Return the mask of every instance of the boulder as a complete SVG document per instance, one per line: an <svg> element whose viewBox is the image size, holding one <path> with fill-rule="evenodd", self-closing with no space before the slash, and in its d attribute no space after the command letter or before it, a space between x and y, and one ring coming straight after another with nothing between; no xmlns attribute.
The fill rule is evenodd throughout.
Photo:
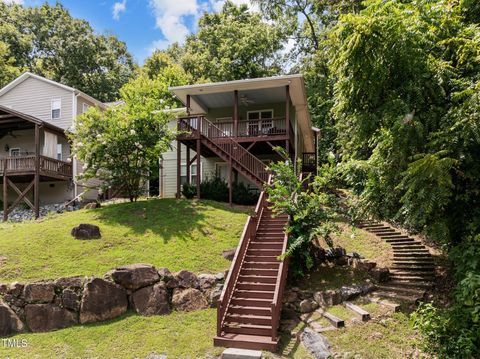
<svg viewBox="0 0 480 359"><path fill-rule="evenodd" d="M364 259L351 258L350 260L349 258L349 263L352 267L356 269L365 271L369 271L375 267L376 267L376 262Z"/></svg>
<svg viewBox="0 0 480 359"><path fill-rule="evenodd" d="M65 328L77 324L78 322L76 314L66 309L50 304L28 304L25 308L26 323L32 332L45 332Z"/></svg>
<svg viewBox="0 0 480 359"><path fill-rule="evenodd" d="M318 307L318 303L313 300L309 299L305 299L301 301L299 305L299 311L302 313L309 313L315 311Z"/></svg>
<svg viewBox="0 0 480 359"><path fill-rule="evenodd" d="M110 273L114 281L122 286L127 289L134 290L144 287L149 286L159 281L160 277L157 271L153 266L144 264L135 264L131 265L123 266L117 268Z"/></svg>
<svg viewBox="0 0 480 359"><path fill-rule="evenodd" d="M180 289L182 288L178 288L173 291L172 305L174 309L181 311L190 311L209 308L209 306L207 301L203 295L199 290L192 288Z"/></svg>
<svg viewBox="0 0 480 359"><path fill-rule="evenodd" d="M383 283L389 281L390 277L389 269L387 268L374 268L370 270L370 274L375 281L379 283Z"/></svg>
<svg viewBox="0 0 480 359"><path fill-rule="evenodd" d="M325 254L327 259L333 259L345 256L346 255L346 251L344 248L340 247L337 247L333 248L327 249Z"/></svg>
<svg viewBox="0 0 480 359"><path fill-rule="evenodd" d="M26 284L23 291L23 295L26 302L31 303L51 303L55 296L54 284L50 282L40 282L36 283Z"/></svg>
<svg viewBox="0 0 480 359"><path fill-rule="evenodd" d="M61 297L61 305L65 308L72 310L76 312L80 309L80 296L72 289L68 288L63 290Z"/></svg>
<svg viewBox="0 0 480 359"><path fill-rule="evenodd" d="M217 307L219 301L222 293L223 285L219 284L221 285L218 285L208 293L208 297L210 305L213 308Z"/></svg>
<svg viewBox="0 0 480 359"><path fill-rule="evenodd" d="M318 333L307 327L300 335L300 339L303 344L307 350L311 353L314 358L319 359L326 359L332 357L331 347L330 343L326 337Z"/></svg>
<svg viewBox="0 0 480 359"><path fill-rule="evenodd" d="M80 309L80 322L83 323L97 322L115 318L126 312L128 303L126 290L120 286L116 284L100 278L94 278L86 283L83 292L83 296Z"/></svg>
<svg viewBox="0 0 480 359"><path fill-rule="evenodd" d="M0 300L0 337L4 337L24 330L24 326L22 322L14 311L4 302Z"/></svg>
<svg viewBox="0 0 480 359"><path fill-rule="evenodd" d="M299 297L298 292L292 291L287 291L284 293L283 302L286 303L292 303L297 301Z"/></svg>
<svg viewBox="0 0 480 359"><path fill-rule="evenodd" d="M71 235L76 239L82 240L99 239L101 238L101 233L99 227L95 225L89 224L81 224L78 226L73 228L71 232Z"/></svg>
<svg viewBox="0 0 480 359"><path fill-rule="evenodd" d="M347 253L346 256L350 258L354 258L359 259L363 258L359 253L355 252L349 252L351 253Z"/></svg>
<svg viewBox="0 0 480 359"><path fill-rule="evenodd" d="M328 307L340 304L342 301L342 295L340 291L332 290L326 290L324 291L320 291L315 293L314 295L314 299L319 305L324 307Z"/></svg>
<svg viewBox="0 0 480 359"><path fill-rule="evenodd" d="M236 249L236 248L233 249L225 250L222 252L222 256L227 260L232 261L235 255Z"/></svg>
<svg viewBox="0 0 480 359"><path fill-rule="evenodd" d="M24 286L25 285L17 282L15 282L10 284L8 290L7 289L7 294L16 297L20 296L23 292Z"/></svg>
<svg viewBox="0 0 480 359"><path fill-rule="evenodd" d="M185 270L182 270L175 275L175 278L178 283L178 286L184 288L199 288L199 280L197 276L193 273L189 271Z"/></svg>
<svg viewBox="0 0 480 359"><path fill-rule="evenodd" d="M363 294L364 291L361 285L352 285L350 286L342 286L340 290L342 298L342 301L346 301L354 298L362 294Z"/></svg>
<svg viewBox="0 0 480 359"><path fill-rule="evenodd" d="M206 290L215 287L216 283L216 280L214 275L208 274L200 274L198 277L200 289L202 290Z"/></svg>
<svg viewBox="0 0 480 359"><path fill-rule="evenodd" d="M78 289L82 288L85 280L85 277L79 276L74 276L72 277L68 277L60 278L54 281L54 283L55 287L62 288L73 288Z"/></svg>
<svg viewBox="0 0 480 359"><path fill-rule="evenodd" d="M225 274L224 272L220 272L216 274L215 275L215 279L220 282L225 280Z"/></svg>
<svg viewBox="0 0 480 359"><path fill-rule="evenodd" d="M154 285L142 288L133 293L132 297L133 307L138 314L147 316L154 315L159 315L168 314L170 311L169 298L167 290L163 284L164 283L158 283Z"/></svg>
<svg viewBox="0 0 480 359"><path fill-rule="evenodd" d="M6 294L9 288L9 285L7 284L2 283L1 285L0 283L0 295L2 295Z"/></svg>
<svg viewBox="0 0 480 359"><path fill-rule="evenodd" d="M159 276L161 281L164 282L166 287L170 289L176 288L178 285L177 281L172 273L166 268L160 268L158 271Z"/></svg>

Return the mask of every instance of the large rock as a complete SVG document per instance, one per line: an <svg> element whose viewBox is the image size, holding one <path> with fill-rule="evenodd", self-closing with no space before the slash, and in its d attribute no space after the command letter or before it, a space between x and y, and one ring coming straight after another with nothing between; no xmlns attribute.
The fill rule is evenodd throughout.
<svg viewBox="0 0 480 359"><path fill-rule="evenodd" d="M340 290L343 302L344 301L345 301L353 299L360 295L364 294L364 290L362 286L360 285L353 285L349 286L342 286Z"/></svg>
<svg viewBox="0 0 480 359"><path fill-rule="evenodd" d="M186 270L182 270L175 275L175 278L177 282L179 287L186 288L199 288L200 283L198 278L195 274L191 272Z"/></svg>
<svg viewBox="0 0 480 359"><path fill-rule="evenodd" d="M332 290L327 290L323 291L317 292L314 295L314 299L319 305L324 307L328 307L340 304L342 301L342 295L340 291Z"/></svg>
<svg viewBox="0 0 480 359"><path fill-rule="evenodd" d="M331 357L332 353L330 349L331 345L326 337L318 333L307 327L301 334L300 338L303 344L306 348L312 355L315 359L326 359Z"/></svg>
<svg viewBox="0 0 480 359"><path fill-rule="evenodd" d="M0 300L0 337L4 337L15 333L23 331L24 327L23 323L16 314L7 304Z"/></svg>
<svg viewBox="0 0 480 359"><path fill-rule="evenodd" d="M178 288L174 290L172 301L172 305L174 309L181 311L191 311L201 309L205 309L209 307L209 305L207 301L203 295L199 290L192 288L180 289L182 288Z"/></svg>
<svg viewBox="0 0 480 359"><path fill-rule="evenodd" d="M313 300L309 299L305 299L301 301L299 305L299 311L302 313L309 313L315 311L318 307L318 303Z"/></svg>
<svg viewBox="0 0 480 359"><path fill-rule="evenodd" d="M25 301L28 303L51 303L55 297L55 293L54 284L50 282L39 282L37 283L33 283L25 285L23 293Z"/></svg>
<svg viewBox="0 0 480 359"><path fill-rule="evenodd" d="M235 255L236 249L236 248L233 249L225 250L222 252L222 256L227 260L232 261Z"/></svg>
<svg viewBox="0 0 480 359"><path fill-rule="evenodd" d="M89 224L81 224L78 226L73 228L71 232L71 235L77 239L81 240L100 239L101 237L101 233L99 227L95 225Z"/></svg>
<svg viewBox="0 0 480 359"><path fill-rule="evenodd" d="M122 286L127 289L134 290L151 285L159 281L160 277L157 271L153 266L144 264L134 264L132 265L124 266L117 268L111 272L112 277L114 281Z"/></svg>
<svg viewBox="0 0 480 359"><path fill-rule="evenodd" d="M389 268L374 268L370 270L370 274L376 282L381 283L388 282L390 278Z"/></svg>
<svg viewBox="0 0 480 359"><path fill-rule="evenodd" d="M159 276L161 281L165 283L166 287L170 289L176 288L178 285L178 283L174 276L168 269L169 268L160 268L158 271Z"/></svg>
<svg viewBox="0 0 480 359"><path fill-rule="evenodd" d="M147 316L152 315L159 315L168 314L170 311L169 298L167 290L162 283L157 283L157 284L139 289L138 291L134 292L132 296L133 306L135 310L138 314Z"/></svg>
<svg viewBox="0 0 480 359"><path fill-rule="evenodd" d="M23 292L24 286L25 285L17 282L14 282L9 285L9 286L6 293L12 296L16 297L20 296Z"/></svg>
<svg viewBox="0 0 480 359"><path fill-rule="evenodd" d="M72 310L76 312L80 309L80 296L72 289L68 288L63 290L61 297L61 302L62 306L68 309Z"/></svg>
<svg viewBox="0 0 480 359"><path fill-rule="evenodd" d="M59 288L73 288L78 289L82 288L85 280L85 277L79 276L75 276L71 277L66 277L60 278L54 281L54 285Z"/></svg>
<svg viewBox="0 0 480 359"><path fill-rule="evenodd" d="M50 304L28 304L25 308L25 314L27 326L34 332L45 332L65 328L77 324L78 322L76 314L66 309Z"/></svg>
<svg viewBox="0 0 480 359"><path fill-rule="evenodd" d="M128 303L126 290L117 284L98 278L94 278L87 283L84 288L80 311L80 322L83 323L97 322L115 318L126 312Z"/></svg>
<svg viewBox="0 0 480 359"><path fill-rule="evenodd" d="M209 274L200 274L198 277L200 289L203 290L211 289L211 288L215 287L216 283L216 280L215 275Z"/></svg>

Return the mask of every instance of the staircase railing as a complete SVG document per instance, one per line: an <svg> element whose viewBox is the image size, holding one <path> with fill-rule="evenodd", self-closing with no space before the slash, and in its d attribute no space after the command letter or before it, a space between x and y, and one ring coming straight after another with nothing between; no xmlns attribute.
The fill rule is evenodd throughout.
<svg viewBox="0 0 480 359"><path fill-rule="evenodd" d="M265 164L236 141L231 138L231 135L223 131L203 116L190 116L190 117L179 118L179 131L196 132L207 138L218 148L226 154L236 163L239 165L255 178L262 183L268 182L268 173Z"/></svg>
<svg viewBox="0 0 480 359"><path fill-rule="evenodd" d="M246 254L250 242L255 238L260 218L266 205L266 195L265 191L262 191L256 206L254 214L248 217L242 233L239 245L236 250L231 266L226 279L224 285L217 307L217 335L220 336L221 334L227 310L231 300ZM269 184L272 178L269 175L268 182Z"/></svg>

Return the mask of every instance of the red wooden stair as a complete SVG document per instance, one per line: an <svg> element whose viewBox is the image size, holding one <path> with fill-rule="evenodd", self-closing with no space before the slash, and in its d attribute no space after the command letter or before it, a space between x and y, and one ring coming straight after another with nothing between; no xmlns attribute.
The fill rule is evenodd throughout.
<svg viewBox="0 0 480 359"><path fill-rule="evenodd" d="M273 217L267 201L266 194L262 192L254 215L249 217L246 224L219 302L217 318L217 335L214 339L214 344L220 346L249 349L276 351L278 341L278 329L283 293L287 274L288 260L279 261L279 256L285 253L287 245L287 235L283 232L288 219L286 215Z"/></svg>

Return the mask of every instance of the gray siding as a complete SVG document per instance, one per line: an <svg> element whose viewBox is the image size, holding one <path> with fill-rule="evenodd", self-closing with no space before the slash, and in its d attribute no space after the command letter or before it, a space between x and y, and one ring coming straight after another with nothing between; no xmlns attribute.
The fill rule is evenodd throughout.
<svg viewBox="0 0 480 359"><path fill-rule="evenodd" d="M25 80L0 97L0 105L7 106L19 111L36 117L64 129L71 127L73 123L73 92L43 81L30 77ZM61 117L58 119L51 119L51 105L52 99L61 99Z"/></svg>

